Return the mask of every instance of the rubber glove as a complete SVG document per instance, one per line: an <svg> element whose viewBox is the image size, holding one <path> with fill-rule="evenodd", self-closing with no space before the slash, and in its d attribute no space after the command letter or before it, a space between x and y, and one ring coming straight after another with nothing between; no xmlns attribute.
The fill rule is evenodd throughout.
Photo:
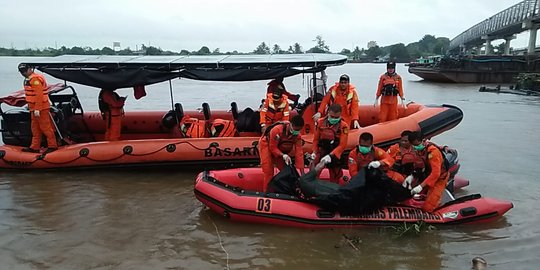
<svg viewBox="0 0 540 270"><path fill-rule="evenodd" d="M353 125L353 129L359 129L360 127L358 120L354 120Z"/></svg>
<svg viewBox="0 0 540 270"><path fill-rule="evenodd" d="M292 162L290 156L286 154L282 154L284 155L282 156L284 161L286 165L290 165Z"/></svg>
<svg viewBox="0 0 540 270"><path fill-rule="evenodd" d="M402 97L401 99L401 103L404 109L407 109L407 107L405 103L405 98Z"/></svg>
<svg viewBox="0 0 540 270"><path fill-rule="evenodd" d="M402 185L404 188L408 188L410 191L412 187L411 184L414 178L413 175L410 175L406 177L402 184Z"/></svg>
<svg viewBox="0 0 540 270"><path fill-rule="evenodd" d="M319 113L318 111L313 117L314 121L317 122L318 120L319 118L320 120L321 115L320 111Z"/></svg>
<svg viewBox="0 0 540 270"><path fill-rule="evenodd" d="M411 195L420 194L418 193L422 192L423 189L421 185L417 185L416 187L411 190Z"/></svg>
<svg viewBox="0 0 540 270"><path fill-rule="evenodd" d="M327 164L331 163L332 159L330 155L328 155L324 156L322 159L321 157L321 162L325 163L323 164Z"/></svg>
<svg viewBox="0 0 540 270"><path fill-rule="evenodd" d="M36 117L40 117L40 111L38 110L34 110L34 116Z"/></svg>
<svg viewBox="0 0 540 270"><path fill-rule="evenodd" d="M310 158L313 162L316 158L316 155L317 154L313 153L310 155Z"/></svg>
<svg viewBox="0 0 540 270"><path fill-rule="evenodd" d="M261 132L264 133L266 129L266 125L265 124L261 124Z"/></svg>
<svg viewBox="0 0 540 270"><path fill-rule="evenodd" d="M379 168L381 164L381 162L379 161L373 161L368 164L368 168Z"/></svg>

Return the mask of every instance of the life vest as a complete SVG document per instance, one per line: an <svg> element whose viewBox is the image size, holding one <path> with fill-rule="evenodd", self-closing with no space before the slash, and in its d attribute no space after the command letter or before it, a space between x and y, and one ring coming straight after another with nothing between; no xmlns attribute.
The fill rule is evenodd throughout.
<svg viewBox="0 0 540 270"><path fill-rule="evenodd" d="M180 131L183 137L188 138L205 138L206 136L206 121L195 118L192 118L188 116L185 116L182 120L180 124Z"/></svg>
<svg viewBox="0 0 540 270"><path fill-rule="evenodd" d="M346 110L348 115L351 115L351 106L354 95L354 91L352 87L349 85L346 96ZM335 103L335 99L338 94L340 95L342 94L337 92L342 90L335 90L339 88L339 83L336 83L331 89L331 93L329 106Z"/></svg>
<svg viewBox="0 0 540 270"><path fill-rule="evenodd" d="M399 75L395 74L391 75L387 73L386 73L382 76L383 78L383 87L381 91L381 95L386 96L395 96L399 95L398 84L399 83L401 83L401 78Z"/></svg>
<svg viewBox="0 0 540 270"><path fill-rule="evenodd" d="M340 142L341 132L341 124L343 121L342 119L338 124L332 125L325 119L322 124L319 128L319 139L318 146L323 149L325 153L329 153L338 146Z"/></svg>
<svg viewBox="0 0 540 270"><path fill-rule="evenodd" d="M27 102L32 105L36 103L37 99L36 92L33 85L37 86L42 87L42 100L41 100L43 104L49 105L49 99L48 95L49 93L46 81L43 75L35 73L32 73L29 77L24 79L24 84L23 82L25 93L25 98Z"/></svg>
<svg viewBox="0 0 540 270"><path fill-rule="evenodd" d="M273 100L272 95L273 94L268 94L266 98L267 98L268 102L268 107L263 107L262 109L265 113L265 119L262 120L266 122L267 123L273 123L277 121L281 121L284 117L289 116L289 111L285 111L285 110L289 105L288 100L286 95L282 95L280 99L277 103Z"/></svg>
<svg viewBox="0 0 540 270"><path fill-rule="evenodd" d="M236 134L236 130L235 126L234 121L222 119L215 119L212 123L212 124L210 128L210 133L211 137L234 137Z"/></svg>
<svg viewBox="0 0 540 270"><path fill-rule="evenodd" d="M278 149L282 152L286 154L290 153L293 150L296 143L300 136L300 134L298 135L293 135L290 131L290 122L286 121L281 121L274 123L268 127L263 135L264 136L265 136L267 141L269 142L270 131L275 127L278 126L282 126L282 132L279 138L277 139L279 140L278 145Z"/></svg>
<svg viewBox="0 0 540 270"><path fill-rule="evenodd" d="M431 167L429 161L429 154L428 147L433 146L442 154L441 175L447 172L449 168L449 162L440 147L435 144L431 142L425 143L425 149L420 152L417 152L415 161L414 162L414 172L418 178L422 181L430 175L431 171Z"/></svg>
<svg viewBox="0 0 540 270"><path fill-rule="evenodd" d="M362 168L368 166L370 162L374 161L375 159L375 150L373 146L370 151L366 154L363 154L360 152L359 145L356 150L357 153L356 154L355 159L356 163L358 166L358 168Z"/></svg>

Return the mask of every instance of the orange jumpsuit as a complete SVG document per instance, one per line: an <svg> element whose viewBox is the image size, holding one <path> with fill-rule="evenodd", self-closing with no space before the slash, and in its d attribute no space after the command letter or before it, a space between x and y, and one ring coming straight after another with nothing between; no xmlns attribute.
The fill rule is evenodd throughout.
<svg viewBox="0 0 540 270"><path fill-rule="evenodd" d="M106 125L105 140L110 141L119 141L121 133L122 117L124 113L123 108L126 99L121 97L113 91L102 91L100 94L100 99L108 106L108 111L104 112L103 115Z"/></svg>
<svg viewBox="0 0 540 270"><path fill-rule="evenodd" d="M343 176L340 159L343 152L346 148L347 144L349 125L342 119L339 123L332 125L328 122L327 117L325 117L318 120L313 140L313 153L316 153L315 163L318 163L322 157L329 154L332 158L332 162L327 165L330 175L330 179L331 181L339 184Z"/></svg>
<svg viewBox="0 0 540 270"><path fill-rule="evenodd" d="M368 154L363 154L359 152L358 147L356 147L350 152L348 160L348 164L349 172L351 177L355 176L361 168L368 166L370 162L375 161L381 161L381 169L386 170L394 164L394 160L387 152L382 149L378 147L373 146L372 150Z"/></svg>
<svg viewBox="0 0 540 270"><path fill-rule="evenodd" d="M273 92L276 88L281 86L281 88L282 94L286 95L288 99L289 99L295 102L298 101L298 96L289 92L286 90L284 85L283 82L278 82L277 80L273 80L268 83L267 94L272 94Z"/></svg>
<svg viewBox="0 0 540 270"><path fill-rule="evenodd" d="M270 181L274 175L274 163L280 171L285 166L285 162L283 158L284 153L288 155L294 150L294 157L295 167L300 170L303 170L304 166L304 162L302 146L302 140L300 135L293 135L290 131L290 122L280 122L270 126L259 140L259 153L261 161L261 167L264 174L263 185L262 190L265 192Z"/></svg>
<svg viewBox="0 0 540 270"><path fill-rule="evenodd" d="M397 143L393 145L388 149L388 154L393 158L396 163L398 162L401 163L404 155L409 154L412 156L415 154L412 152L412 148L407 149L400 147L400 143ZM405 176L398 172L393 170L390 167L390 169L387 173L390 178L399 183L403 183Z"/></svg>
<svg viewBox="0 0 540 270"><path fill-rule="evenodd" d="M267 127L274 123L281 121L288 121L290 112L289 108L289 104L286 95L282 95L282 96L278 101L274 101L271 94L267 94L264 104L260 111L260 125L264 124Z"/></svg>
<svg viewBox="0 0 540 270"><path fill-rule="evenodd" d="M428 187L426 199L422 209L427 212L431 212L438 207L440 200L445 189L449 178L449 173L445 169L443 164L444 160L440 151L434 144L428 144L424 150L420 151L416 151L417 157L421 159L429 173L422 182Z"/></svg>
<svg viewBox="0 0 540 270"><path fill-rule="evenodd" d="M57 143L49 111L50 107L47 84L44 76L40 74L32 73L29 77L25 78L24 83L25 97L30 111L31 119L31 125L32 139L30 149L39 150L41 146L42 135L45 135L47 139L47 144L48 148L58 148ZM36 110L40 111L40 116L36 117L33 112Z"/></svg>
<svg viewBox="0 0 540 270"><path fill-rule="evenodd" d="M350 84L347 90L343 91L339 88L339 83L337 83L329 89L329 91L323 99L319 107L318 112L322 115L326 114L327 107L335 103L339 104L342 108L342 118L349 126L353 124L353 121L359 119L359 106L358 108L359 99L354 85Z"/></svg>
<svg viewBox="0 0 540 270"><path fill-rule="evenodd" d="M400 76L396 73L392 74L384 73L386 74L381 75L379 81L376 96L378 98L382 96L380 104L379 118L379 122L383 122L398 119L398 102L397 98L398 94L402 99L404 95L403 93L402 80Z"/></svg>

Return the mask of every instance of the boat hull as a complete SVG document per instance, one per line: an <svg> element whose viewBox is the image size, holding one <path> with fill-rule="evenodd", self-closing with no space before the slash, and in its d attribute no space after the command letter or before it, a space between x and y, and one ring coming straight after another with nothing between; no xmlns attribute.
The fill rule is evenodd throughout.
<svg viewBox="0 0 540 270"><path fill-rule="evenodd" d="M511 202L503 201L490 198L483 198L479 195L473 195L459 199L455 202L443 206L432 213L423 212L420 208L403 205L385 207L374 212L351 216L343 216L337 213L327 211L290 195L260 192L262 173L257 173L255 168L205 172L198 175L194 189L196 198L216 213L234 221L256 223L307 228L323 228L400 225L404 222L413 223L421 221L430 224L457 224L487 222L497 219L513 207ZM323 171L322 178L327 177L327 172Z"/></svg>

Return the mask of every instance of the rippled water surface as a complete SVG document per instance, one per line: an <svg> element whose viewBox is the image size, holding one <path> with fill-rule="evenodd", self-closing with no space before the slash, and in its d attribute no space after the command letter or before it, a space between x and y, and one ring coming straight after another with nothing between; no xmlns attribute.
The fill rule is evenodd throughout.
<svg viewBox="0 0 540 270"><path fill-rule="evenodd" d="M430 104L452 104L462 108L465 116L461 125L433 139L438 143L453 146L459 150L461 163L460 175L471 180L471 185L458 194L480 193L484 196L511 200L515 207L500 220L487 224L444 227L412 237L396 238L390 229L365 228L361 229L308 230L231 222L205 209L193 196L193 182L198 171L174 168L166 169L94 170L33 173L2 171L0 175L0 269L286 269L469 269L471 259L476 256L484 257L492 269L538 269L540 241L540 216L535 204L540 197L540 97L479 93L477 84L442 84L423 82L400 65L398 71L404 79L405 94L408 100ZM239 83L201 82L182 79L173 82L175 102L182 102L185 109L198 108L202 102L208 102L213 109L226 109L231 101L237 101L240 107L257 107L264 94L266 81ZM369 104L373 102L378 77L385 69L383 64L349 64L328 69L329 82L336 81L341 73L348 73L359 91L361 103ZM148 96L138 101L134 100L131 90L120 90L122 95L129 95L126 110L169 109L170 105L168 83L147 87ZM16 69L16 64L29 58L0 57L0 95L22 88L22 79ZM82 86L76 86L86 110L97 110L97 90ZM305 79L301 75L285 79L288 88L305 96ZM362 241L356 245L358 250L343 242L343 234ZM50 83L56 81L47 75Z"/></svg>

